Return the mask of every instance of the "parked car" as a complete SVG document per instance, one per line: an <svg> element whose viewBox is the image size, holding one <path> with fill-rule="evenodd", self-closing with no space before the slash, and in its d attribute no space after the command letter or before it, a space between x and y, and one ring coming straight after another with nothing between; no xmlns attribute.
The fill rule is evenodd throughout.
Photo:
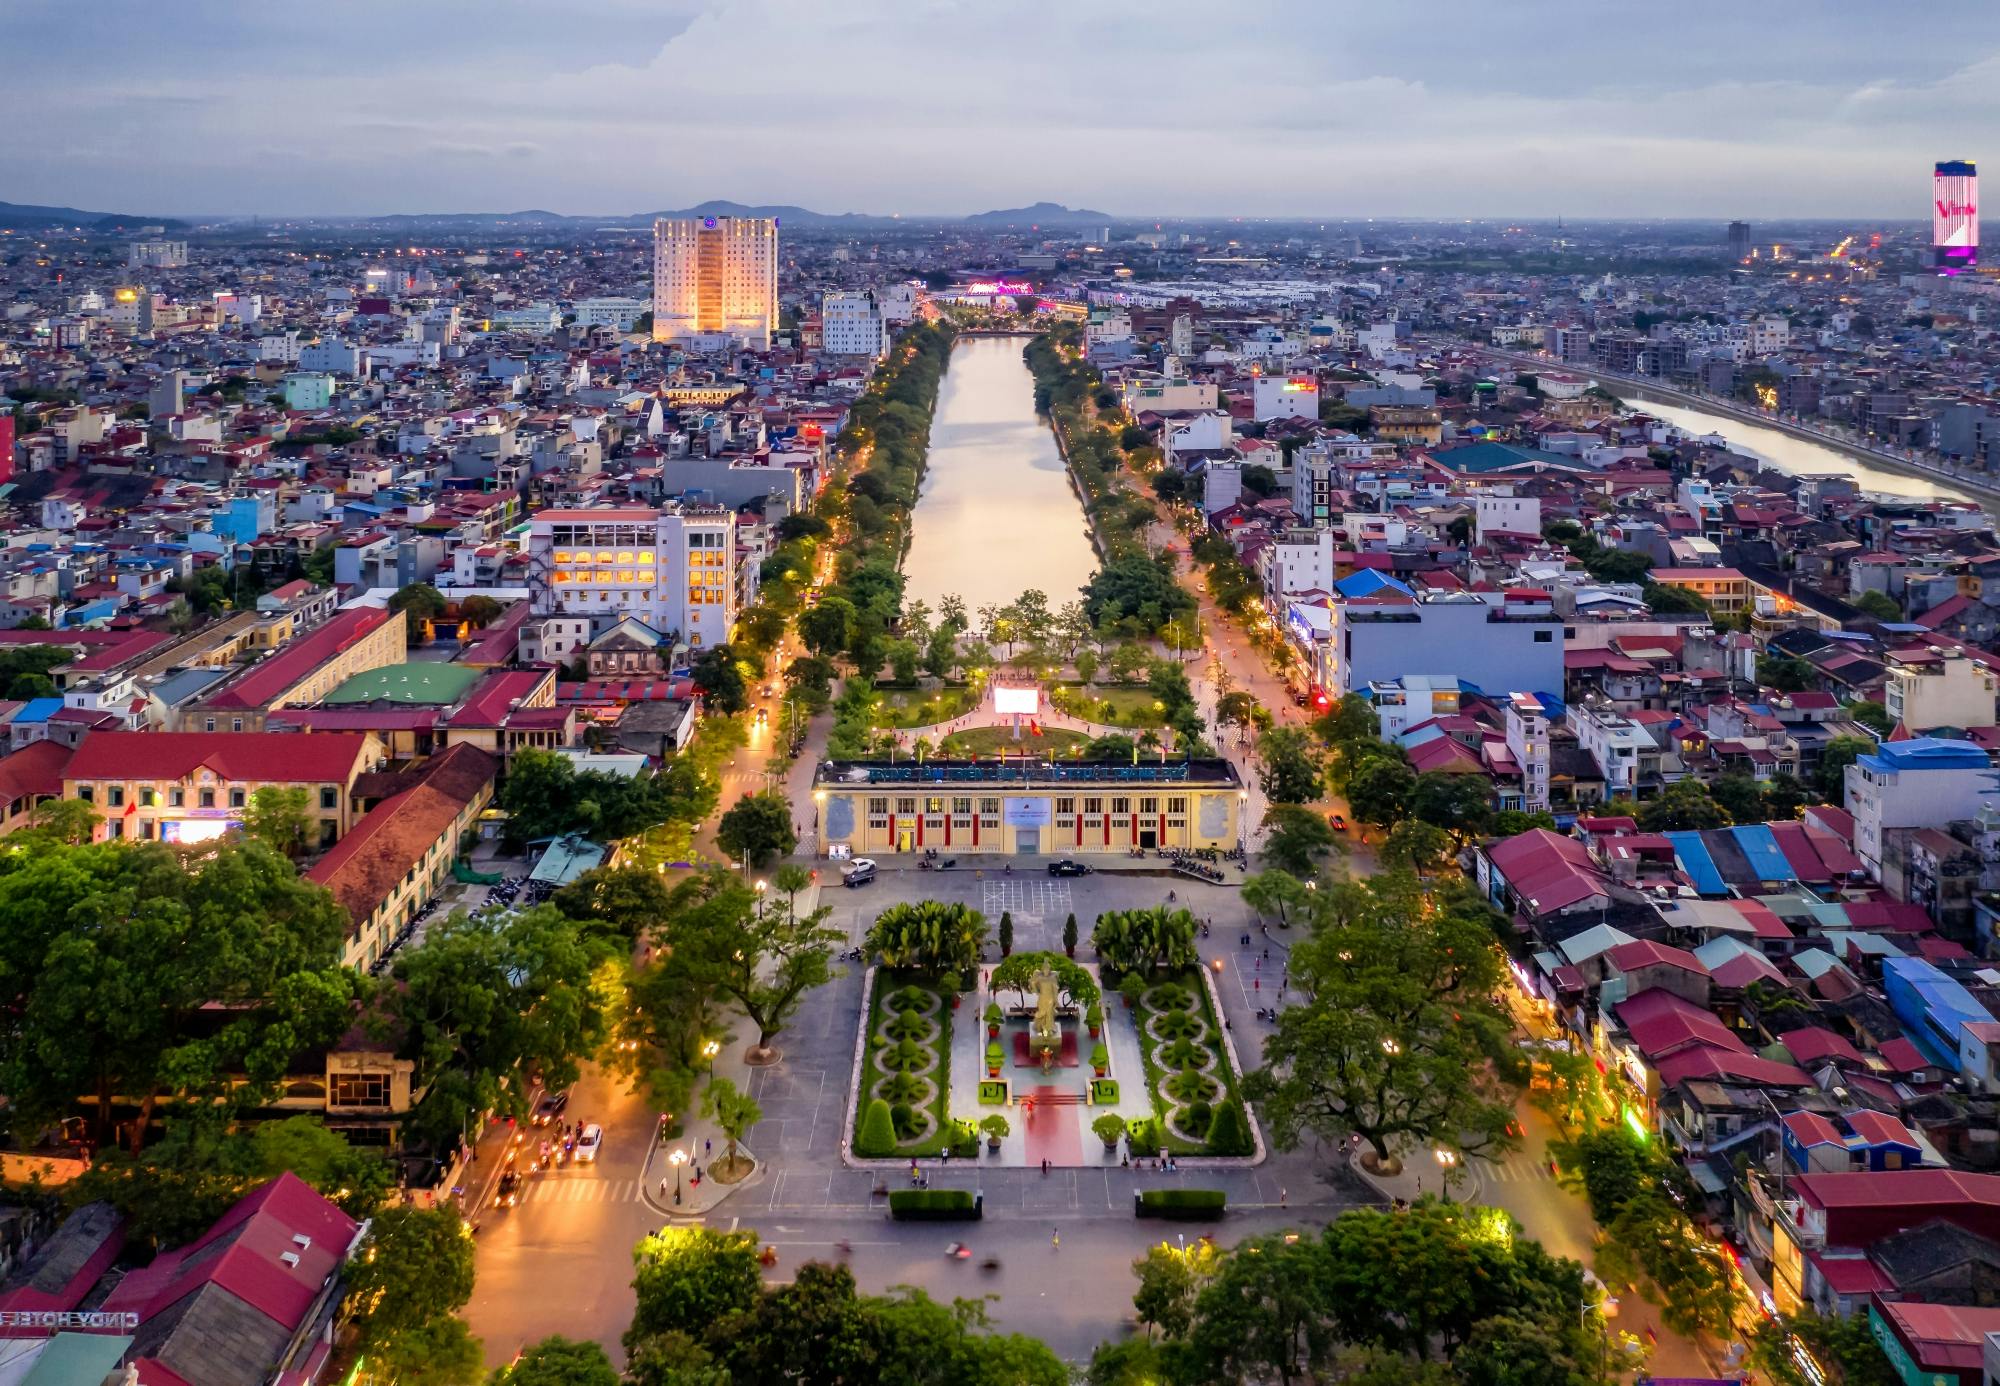
<svg viewBox="0 0 2000 1386"><path fill-rule="evenodd" d="M595 1163L602 1143L602 1128L596 1123L591 1123L586 1125L576 1144L574 1159L579 1163Z"/></svg>
<svg viewBox="0 0 2000 1386"><path fill-rule="evenodd" d="M1090 865L1071 859L1065 858L1049 863L1048 874L1053 877L1073 877L1091 874L1093 869Z"/></svg>
<svg viewBox="0 0 2000 1386"><path fill-rule="evenodd" d="M557 1121L566 1110L569 1098L569 1089L545 1091L538 1100L532 1116L532 1123L536 1126L547 1126Z"/></svg>
<svg viewBox="0 0 2000 1386"><path fill-rule="evenodd" d="M871 858L856 858L843 873L843 885L849 888L855 888L867 884L875 879L877 872L877 863Z"/></svg>

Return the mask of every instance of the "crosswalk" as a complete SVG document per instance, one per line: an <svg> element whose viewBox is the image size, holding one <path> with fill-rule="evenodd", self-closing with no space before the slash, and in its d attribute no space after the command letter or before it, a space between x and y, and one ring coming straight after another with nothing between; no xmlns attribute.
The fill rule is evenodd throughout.
<svg viewBox="0 0 2000 1386"><path fill-rule="evenodd" d="M1551 1180L1553 1176L1546 1161L1520 1152L1514 1152L1497 1161L1480 1160L1478 1168L1484 1177L1502 1183L1520 1183Z"/></svg>
<svg viewBox="0 0 2000 1386"><path fill-rule="evenodd" d="M551 1203L629 1203L640 1201L644 1181L631 1179L566 1178L558 1177L525 1181L521 1189L519 1198L520 1204Z"/></svg>
<svg viewBox="0 0 2000 1386"><path fill-rule="evenodd" d="M1051 919L1061 919L1075 908L1073 894L1069 880L1029 877L1025 879L988 879L982 882L982 910L990 920L997 920L1002 911L1011 913L1018 922L1041 923Z"/></svg>

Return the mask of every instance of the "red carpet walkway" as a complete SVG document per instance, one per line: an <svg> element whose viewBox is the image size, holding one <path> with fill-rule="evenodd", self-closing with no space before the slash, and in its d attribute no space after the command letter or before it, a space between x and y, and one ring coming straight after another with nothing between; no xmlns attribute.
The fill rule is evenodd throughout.
<svg viewBox="0 0 2000 1386"><path fill-rule="evenodd" d="M1044 1158L1056 1167L1073 1167L1082 1165L1081 1117L1089 1108L1076 1105L1055 1105L1038 1100L1024 1117L1025 1154L1030 1165L1038 1167ZM1058 1095L1066 1090L1050 1087L1037 1087L1024 1095L1039 1099Z"/></svg>
<svg viewBox="0 0 2000 1386"><path fill-rule="evenodd" d="M1062 1031L1056 1066L1063 1068L1076 1068L1079 1062L1078 1050L1075 1032L1067 1028ZM1039 1069L1040 1065L1031 1059L1029 1051L1029 1034L1024 1030L1017 1030L1014 1035L1014 1063L1016 1067Z"/></svg>

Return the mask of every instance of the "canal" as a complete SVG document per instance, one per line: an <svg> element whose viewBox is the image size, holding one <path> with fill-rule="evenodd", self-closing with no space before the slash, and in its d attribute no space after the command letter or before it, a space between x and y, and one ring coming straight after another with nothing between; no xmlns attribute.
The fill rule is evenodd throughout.
<svg viewBox="0 0 2000 1386"><path fill-rule="evenodd" d="M1796 475L1829 473L1851 476L1864 491L1919 498L1975 499L1951 485L1877 466L1833 448L1799 438L1776 429L1662 400L1641 389L1619 382L1609 387L1630 403L1694 435L1719 434L1737 451L1749 453L1778 469Z"/></svg>
<svg viewBox="0 0 2000 1386"><path fill-rule="evenodd" d="M963 340L955 347L941 386L930 435L927 469L912 520L912 539L904 564L906 602L922 599L935 611L942 597L956 593L972 614L985 605L1006 605L1030 588L1042 590L1055 610L1074 599L1098 566L1081 504L1071 485L1049 425L1035 414L1033 378L1022 359L1023 337L986 337Z"/></svg>

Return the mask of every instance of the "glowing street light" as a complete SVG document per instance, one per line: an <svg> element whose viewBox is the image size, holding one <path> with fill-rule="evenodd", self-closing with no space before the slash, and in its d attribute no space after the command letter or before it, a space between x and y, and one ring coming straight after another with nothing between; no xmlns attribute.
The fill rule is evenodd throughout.
<svg viewBox="0 0 2000 1386"><path fill-rule="evenodd" d="M677 1148L670 1153L668 1158L676 1173L676 1183L674 1201L676 1206L680 1206L683 1200L682 1185L682 1168L689 1157L685 1149Z"/></svg>
<svg viewBox="0 0 2000 1386"><path fill-rule="evenodd" d="M710 1040L703 1044L701 1051L702 1055L708 1060L709 1070L709 1075L712 1079L714 1072L714 1060L719 1054L721 1046L718 1041Z"/></svg>

